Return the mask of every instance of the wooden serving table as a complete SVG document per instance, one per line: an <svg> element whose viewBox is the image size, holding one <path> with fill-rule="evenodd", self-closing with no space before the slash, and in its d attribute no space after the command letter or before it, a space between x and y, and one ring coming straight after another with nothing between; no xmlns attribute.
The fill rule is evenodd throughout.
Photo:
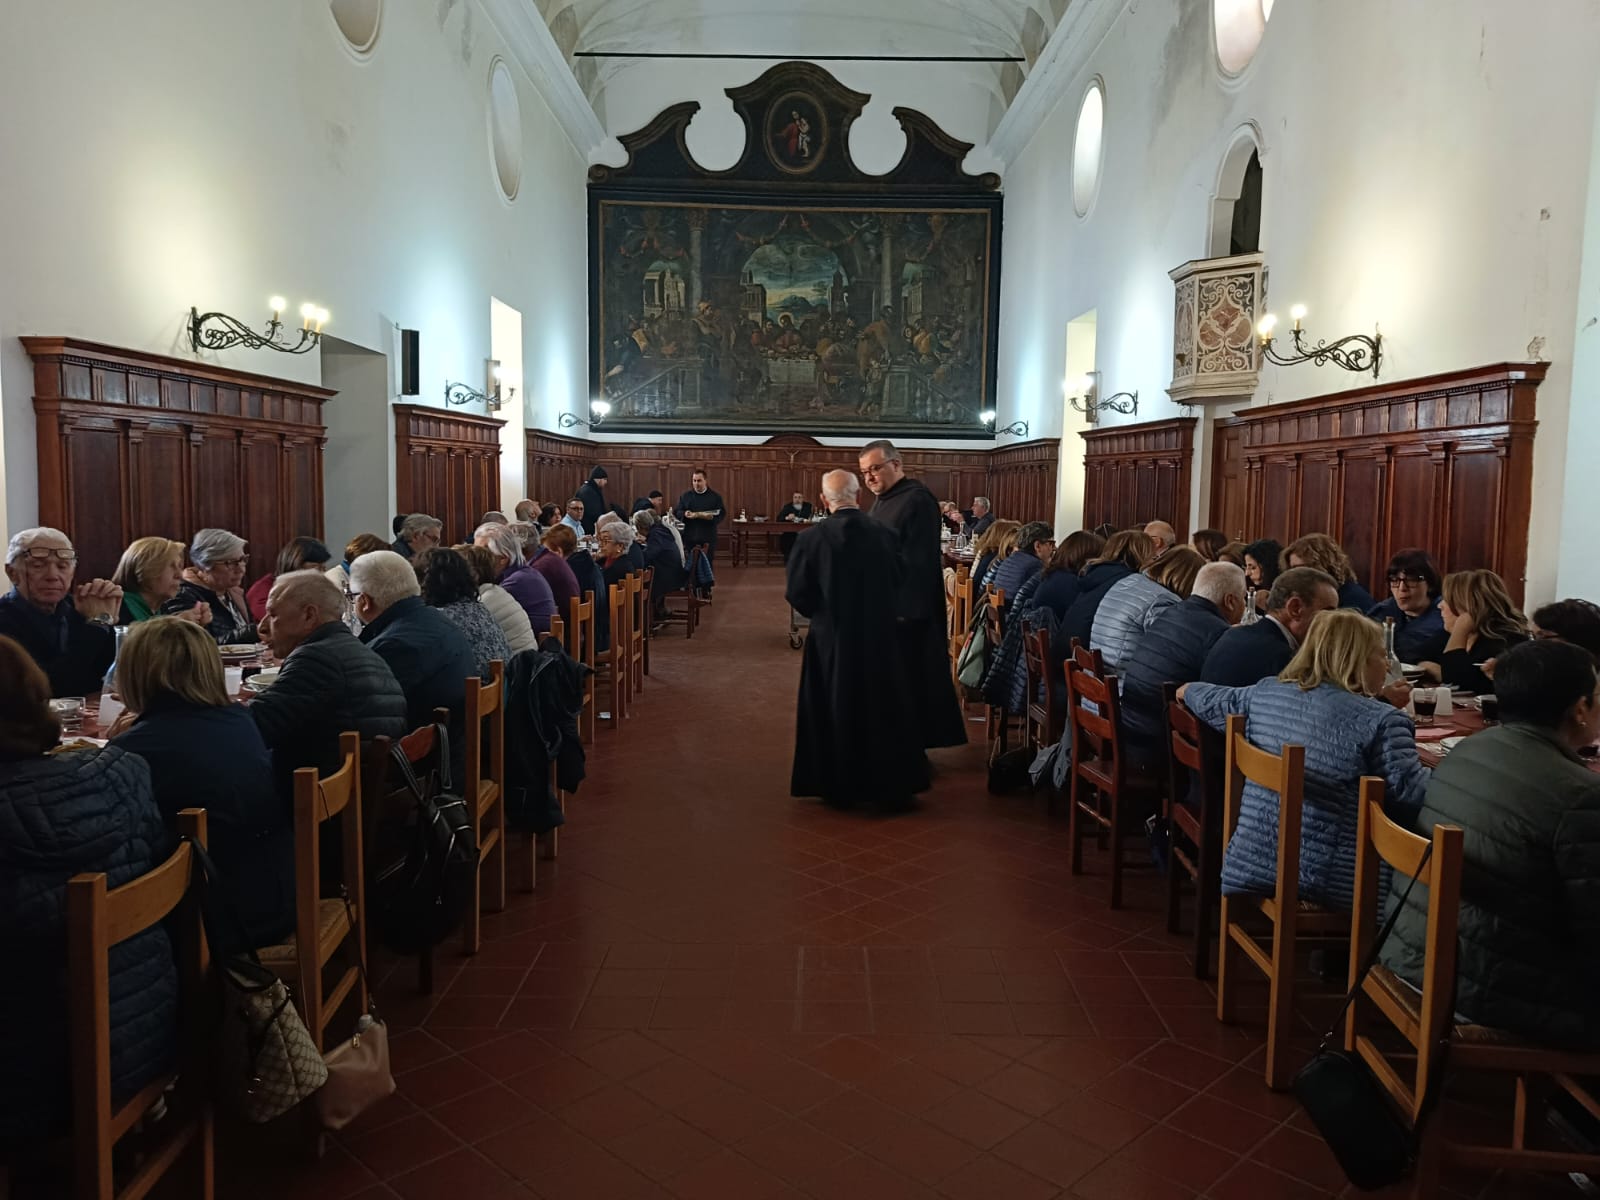
<svg viewBox="0 0 1600 1200"><path fill-rule="evenodd" d="M721 527L730 535L730 560L733 565L750 565L750 552L757 544L762 548L764 564L771 565L775 559L782 561L778 546L780 536L785 533L798 533L812 526L812 522L729 520Z"/></svg>

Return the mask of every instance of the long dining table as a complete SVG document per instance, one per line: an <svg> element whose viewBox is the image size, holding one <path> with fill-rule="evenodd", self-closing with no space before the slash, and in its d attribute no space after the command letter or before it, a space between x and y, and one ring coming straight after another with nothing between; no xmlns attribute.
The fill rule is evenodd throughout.
<svg viewBox="0 0 1600 1200"><path fill-rule="evenodd" d="M1483 718L1476 700L1456 700L1453 705L1451 713L1445 716L1435 716L1429 724L1419 724L1416 731L1418 754L1425 766L1437 767L1448 754L1450 747L1442 744L1450 739L1469 737L1490 727ZM1600 755L1588 755L1583 759L1590 770L1600 771Z"/></svg>

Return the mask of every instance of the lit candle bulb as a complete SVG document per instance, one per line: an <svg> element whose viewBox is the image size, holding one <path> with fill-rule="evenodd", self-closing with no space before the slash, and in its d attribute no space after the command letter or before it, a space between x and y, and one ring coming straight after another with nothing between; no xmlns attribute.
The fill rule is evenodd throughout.
<svg viewBox="0 0 1600 1200"><path fill-rule="evenodd" d="M300 314L303 319L303 329L309 329L316 315L316 307L312 304L308 302L301 305Z"/></svg>
<svg viewBox="0 0 1600 1200"><path fill-rule="evenodd" d="M316 311L314 332L320 333L329 316L328 310L319 307Z"/></svg>
<svg viewBox="0 0 1600 1200"><path fill-rule="evenodd" d="M1270 340L1278 320L1274 314L1268 313L1261 320L1258 325L1259 336L1264 340Z"/></svg>
<svg viewBox="0 0 1600 1200"><path fill-rule="evenodd" d="M281 296L275 295L269 299L269 306L273 314L273 319L275 322L281 320L282 315L287 305L285 299Z"/></svg>
<svg viewBox="0 0 1600 1200"><path fill-rule="evenodd" d="M1301 332L1302 322L1307 314L1307 307L1303 304L1298 304L1292 307L1290 315L1293 321L1293 327L1295 332Z"/></svg>

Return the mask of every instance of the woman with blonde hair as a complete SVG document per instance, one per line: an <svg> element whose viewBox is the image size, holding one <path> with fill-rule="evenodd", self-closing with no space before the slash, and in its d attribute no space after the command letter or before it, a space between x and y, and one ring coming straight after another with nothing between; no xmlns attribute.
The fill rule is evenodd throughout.
<svg viewBox="0 0 1600 1200"><path fill-rule="evenodd" d="M984 587L995 564L1007 558L1015 548L1015 535L1021 527L1021 522L1006 520L996 520L978 539L974 547L975 560L972 575L979 589Z"/></svg>
<svg viewBox="0 0 1600 1200"><path fill-rule="evenodd" d="M1280 567L1284 570L1294 567L1307 566L1324 571L1337 582L1340 608L1353 608L1365 614L1377 604L1373 597L1357 579L1350 559L1338 542L1325 533L1311 533L1296 539L1282 550Z"/></svg>
<svg viewBox="0 0 1600 1200"><path fill-rule="evenodd" d="M112 577L112 582L123 589L122 604L117 624L128 625L148 620L157 615L161 607L176 596L183 581L184 544L164 537L142 537L130 544L122 555ZM173 615L205 626L211 622L210 606L204 602L197 602L190 608Z"/></svg>
<svg viewBox="0 0 1600 1200"><path fill-rule="evenodd" d="M1295 656L1279 676L1240 689L1193 682L1180 689L1179 698L1205 723L1221 731L1231 713L1246 716L1245 736L1254 746L1278 754L1287 744L1306 747L1299 890L1304 900L1337 910L1350 910L1353 896L1359 781L1365 775L1384 779L1387 811L1407 823L1420 808L1431 772L1418 759L1413 724L1402 710L1410 691L1404 683L1385 689L1386 658L1381 628L1357 611L1340 609L1321 612L1314 618ZM1279 797L1258 784L1245 784L1238 826L1224 852L1222 890L1229 895L1271 895L1276 886Z"/></svg>
<svg viewBox="0 0 1600 1200"><path fill-rule="evenodd" d="M128 633L119 658L117 684L128 710L113 728L111 745L142 758L149 768L156 806L170 829L175 829L178 811L192 806L208 812L208 850L217 865L222 896L239 920L216 921L218 937L242 937L248 945L223 945L223 952L276 944L293 932L295 919L294 852L291 816L275 792L271 754L247 709L231 702L218 646L198 625L172 618L158 618L136 625Z"/></svg>
<svg viewBox="0 0 1600 1200"><path fill-rule="evenodd" d="M1511 646L1529 640L1532 634L1526 616L1517 608L1501 578L1492 571L1482 569L1448 574L1442 582L1440 613L1449 637L1439 662L1419 663L1425 675L1453 688L1479 694L1493 692L1493 683L1481 667Z"/></svg>

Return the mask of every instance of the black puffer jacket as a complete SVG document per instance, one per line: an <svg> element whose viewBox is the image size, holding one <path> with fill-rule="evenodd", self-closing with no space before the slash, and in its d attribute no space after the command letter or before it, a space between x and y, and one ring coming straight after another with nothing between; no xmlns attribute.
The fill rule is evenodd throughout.
<svg viewBox="0 0 1600 1200"><path fill-rule="evenodd" d="M154 869L174 844L153 801L149 771L141 758L110 747L0 764L0 954L5 964L0 980L0 1141L44 1137L64 1129L69 1107L66 962L66 883L79 872L104 872L112 889ZM170 1066L175 1051L178 985L171 943L159 925L110 949L111 1078L114 1098L126 1098Z"/></svg>
<svg viewBox="0 0 1600 1200"><path fill-rule="evenodd" d="M1091 634L1096 613L1107 592L1116 584L1133 573L1124 563L1114 561L1093 564L1085 569L1081 577L1080 591L1057 627L1051 643L1051 677L1060 675L1061 664L1070 656L1072 639L1076 639L1085 647L1091 645Z"/></svg>
<svg viewBox="0 0 1600 1200"><path fill-rule="evenodd" d="M282 796L291 795L293 770L310 766L325 774L339 769L339 734L354 729L365 743L380 735L398 738L407 732L407 699L390 668L374 651L359 642L340 621L331 621L313 632L286 659L276 683L252 702L248 708L273 756L275 776Z"/></svg>
<svg viewBox="0 0 1600 1200"><path fill-rule="evenodd" d="M556 785L566 792L576 791L585 777L585 755L578 729L585 673L590 669L572 659L555 638L544 637L539 648L517 654L506 667L506 734L507 822L514 828L543 834L565 822L557 797L550 791L550 761L556 763Z"/></svg>
<svg viewBox="0 0 1600 1200"><path fill-rule="evenodd" d="M247 607L242 607L229 596L217 593L195 581L185 579L174 598L161 605L161 615L180 615L193 609L196 604L204 602L210 609L212 621L204 628L220 645L253 643L257 636L257 625L250 618Z"/></svg>
<svg viewBox="0 0 1600 1200"><path fill-rule="evenodd" d="M1460 900L1457 1010L1474 1021L1563 1048L1600 1050L1600 779L1547 731L1530 725L1509 725L1476 734L1458 745L1433 772L1416 828L1430 832L1435 824L1456 824L1464 830L1464 865ZM1383 962L1402 977L1420 986L1426 933L1427 888L1417 885L1382 952ZM1398 895L1408 881L1396 874L1391 884Z"/></svg>
<svg viewBox="0 0 1600 1200"><path fill-rule="evenodd" d="M1121 712L1125 735L1131 740L1150 745L1161 743L1165 728L1162 685L1169 682L1182 684L1198 680L1207 655L1230 626L1212 602L1200 596L1191 596L1161 613L1139 641L1137 652L1123 663Z"/></svg>

